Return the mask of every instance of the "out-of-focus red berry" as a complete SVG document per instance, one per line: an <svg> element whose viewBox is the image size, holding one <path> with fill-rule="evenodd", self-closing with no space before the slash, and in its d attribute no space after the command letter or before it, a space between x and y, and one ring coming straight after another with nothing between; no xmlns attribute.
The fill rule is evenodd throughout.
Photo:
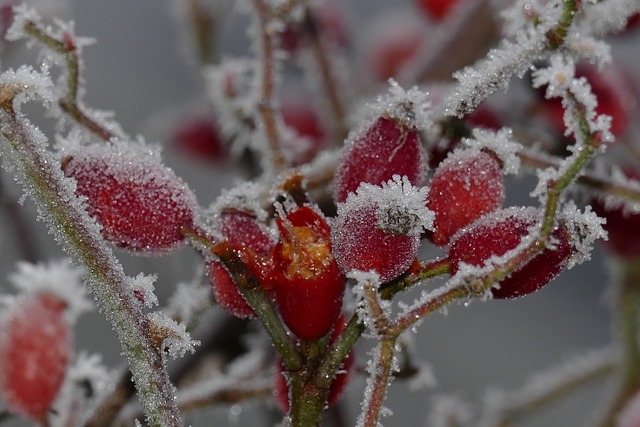
<svg viewBox="0 0 640 427"><path fill-rule="evenodd" d="M258 268L257 264L261 262L261 257L268 258L276 243L266 226L258 221L254 216L240 211L233 211L223 211L215 222L214 227L217 231L227 242L245 253L252 269ZM219 304L227 311L237 317L244 318L254 317L253 311L239 291L237 286L229 272L219 261L212 261L207 264L207 271L212 287L214 295ZM272 295L273 291L266 290Z"/></svg>
<svg viewBox="0 0 640 427"><path fill-rule="evenodd" d="M489 213L464 229L454 236L448 249L448 254L452 264L452 275L458 272L461 263L480 267L493 256L499 257L518 246L524 237L528 235L529 229L537 223L539 216L539 211L534 208L508 208ZM573 252L569 234L562 222L552 234L553 245L543 250L521 268L500 281L497 287L490 288L494 298L501 299L515 298L529 294L544 286L562 271Z"/></svg>
<svg viewBox="0 0 640 427"><path fill-rule="evenodd" d="M454 8L460 0L417 0L417 4L428 16L437 21L443 21Z"/></svg>
<svg viewBox="0 0 640 427"><path fill-rule="evenodd" d="M66 176L74 178L77 183L76 194L86 197L87 212L102 226L102 234L106 240L119 247L141 254L160 254L172 251L184 243L182 227L192 228L197 208L197 201L195 196L185 183L171 170L156 160L136 152L135 155L126 150L120 151L117 147L103 145L92 149L87 149L63 160L63 171Z"/></svg>
<svg viewBox="0 0 640 427"><path fill-rule="evenodd" d="M375 205L346 205L332 224L332 236L334 256L342 270L347 273L354 270L363 271L376 271L382 284L392 280L400 275L410 267L416 256L419 248L420 237L394 233L381 229L378 223Z"/></svg>
<svg viewBox="0 0 640 427"><path fill-rule="evenodd" d="M376 82L385 82L390 78L398 78L403 69L414 59L426 42L425 33L423 29L414 25L409 25L405 26L388 28L384 26L379 29L374 36L370 38L365 50L364 64L367 73L371 73Z"/></svg>
<svg viewBox="0 0 640 427"><path fill-rule="evenodd" d="M607 220L603 227L608 232L608 240L603 242L606 248L617 256L625 258L636 258L640 256L640 213L626 212L623 207L619 207L612 209L608 209L600 200L593 200L592 206L595 213ZM624 170L625 175L631 180L640 182L640 171L626 167Z"/></svg>
<svg viewBox="0 0 640 427"><path fill-rule="evenodd" d="M419 185L426 173L426 153L416 130L407 126L402 122L394 118L380 117L366 129L353 137L347 143L343 150L342 157L336 170L334 185L334 198L336 202L344 202L349 194L355 192L361 183L369 183L375 185L379 185L392 179L394 175L407 176L412 185Z"/></svg>
<svg viewBox="0 0 640 427"><path fill-rule="evenodd" d="M178 128L174 132L171 138L173 145L179 150L199 160L218 161L222 159L226 156L227 152L222 136L218 127L211 118L205 117L196 117L179 124Z"/></svg>
<svg viewBox="0 0 640 427"><path fill-rule="evenodd" d="M280 238L274 253L274 262L279 274L279 279L276 283L276 297L283 321L296 336L303 340L315 340L327 334L340 314L346 279L340 270L331 252L332 247L329 227L323 215L309 205L295 208L284 217L277 218L277 222Z"/></svg>
<svg viewBox="0 0 640 427"><path fill-rule="evenodd" d="M427 199L427 207L435 213L434 230L430 237L435 245L445 245L455 233L486 213L496 210L502 205L505 196L503 179L500 161L494 154L473 149L455 151L440 164L429 184L430 189Z"/></svg>
<svg viewBox="0 0 640 427"><path fill-rule="evenodd" d="M307 146L283 147L291 149L296 154L294 160L294 165L298 165L306 163L312 160L315 156L323 147L326 141L324 129L317 111L310 102L305 102L302 100L288 99L282 102L281 108L281 112L284 123L290 128L300 137L305 138L304 142L308 144ZM300 145L301 141L297 139L291 142Z"/></svg>
<svg viewBox="0 0 640 427"><path fill-rule="evenodd" d="M67 370L72 348L72 334L70 326L64 315L65 303L56 297L43 294L38 294L18 301L3 318L0 333L0 395L6 408L11 412L39 422L45 421L51 405L59 392Z"/></svg>

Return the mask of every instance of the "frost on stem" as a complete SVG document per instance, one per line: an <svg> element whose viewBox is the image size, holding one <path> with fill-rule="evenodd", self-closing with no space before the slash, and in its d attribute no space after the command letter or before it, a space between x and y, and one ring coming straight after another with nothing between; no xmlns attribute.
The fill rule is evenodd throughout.
<svg viewBox="0 0 640 427"><path fill-rule="evenodd" d="M538 25L534 27L531 23L521 22L527 26L518 29L514 35L514 41L503 40L497 48L491 50L485 59L481 60L473 66L454 73L454 78L459 82L443 103L445 115L461 117L471 112L486 98L499 89L505 89L510 79L514 76L522 77L529 67L533 60L539 60L548 46L547 32L553 29L559 22L562 9L562 2L558 0L551 0L542 11Z"/></svg>
<svg viewBox="0 0 640 427"><path fill-rule="evenodd" d="M186 352L195 352L195 346L200 345L200 342L192 339L190 335L186 330L186 325L183 323L178 323L172 319L165 313L159 311L148 314L148 325L152 340L154 344L160 352L166 352L171 358L183 357Z"/></svg>
<svg viewBox="0 0 640 427"><path fill-rule="evenodd" d="M519 173L520 163L520 159L517 154L522 149L522 145L514 140L512 130L507 128L503 128L497 131L488 130L488 129L475 128L472 133L472 137L463 140L466 145L472 148L476 148L479 150L489 150L497 156L501 163L502 173L516 175Z"/></svg>
<svg viewBox="0 0 640 427"><path fill-rule="evenodd" d="M538 88L546 85L545 97L549 99L557 97L561 98L564 114L564 120L566 127L565 136L573 135L579 145L584 144L585 130L594 135L598 135L602 142L612 142L614 138L610 131L611 125L611 117L606 115L597 115L596 110L598 103L586 78L575 78L575 64L572 58L558 54L551 56L549 67L535 70L532 74L534 88ZM583 129L582 119L586 120L587 130Z"/></svg>

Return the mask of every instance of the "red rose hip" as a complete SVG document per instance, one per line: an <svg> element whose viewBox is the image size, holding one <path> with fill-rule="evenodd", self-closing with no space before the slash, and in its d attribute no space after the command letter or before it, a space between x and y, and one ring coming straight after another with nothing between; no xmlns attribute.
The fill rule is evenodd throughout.
<svg viewBox="0 0 640 427"><path fill-rule="evenodd" d="M440 164L429 184L430 189L427 201L427 207L435 213L434 230L431 239L435 245L443 245L447 244L455 232L464 227L483 215L500 207L504 200L504 185L500 161L493 153L472 149L459 150L455 151Z"/></svg>
<svg viewBox="0 0 640 427"><path fill-rule="evenodd" d="M280 239L274 253L274 262L280 276L276 283L276 297L283 321L296 336L303 340L316 340L327 334L340 314L342 306L342 298L347 280L340 270L331 252L330 230L325 218L315 209L309 206L295 208L284 217L277 218L277 224L280 234Z"/></svg>
<svg viewBox="0 0 640 427"><path fill-rule="evenodd" d="M49 408L59 392L66 373L72 349L72 334L70 326L64 315L65 303L56 297L43 294L37 294L18 301L4 317L0 334L0 395L7 409L11 412L39 422L45 421Z"/></svg>
<svg viewBox="0 0 640 427"><path fill-rule="evenodd" d="M187 186L173 171L162 164L159 159L143 151L123 146L101 144L89 147L63 160L62 167L66 176L74 178L77 183L76 194L86 197L87 212L102 226L102 234L106 240L119 247L140 254L160 254L170 252L183 244L184 237L181 231L183 227L192 228L197 209L197 202L195 196Z"/></svg>
<svg viewBox="0 0 640 427"><path fill-rule="evenodd" d="M531 227L535 226L539 218L539 210L532 208L508 208L493 212L481 218L454 236L447 252L452 263L452 275L458 272L461 263L480 267L493 256L501 256L518 246L524 237L528 235ZM564 268L573 252L568 231L562 222L552 234L552 240L553 246L544 249L522 267L500 281L496 287L491 288L491 292L494 298L501 299L514 298L526 295L539 289L545 285L551 280Z"/></svg>
<svg viewBox="0 0 640 427"><path fill-rule="evenodd" d="M334 186L334 197L336 202L344 202L349 194L355 192L361 183L379 185L392 179L393 175L407 176L412 185L418 185L424 177L426 172L426 154L416 130L400 120L383 116L379 118L367 128L352 138L345 147L339 164L336 171Z"/></svg>

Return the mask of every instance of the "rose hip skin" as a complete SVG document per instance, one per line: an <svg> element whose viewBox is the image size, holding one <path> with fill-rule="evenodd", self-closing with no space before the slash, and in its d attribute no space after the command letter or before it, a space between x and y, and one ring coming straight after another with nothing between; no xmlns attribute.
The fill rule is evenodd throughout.
<svg viewBox="0 0 640 427"><path fill-rule="evenodd" d="M528 229L536 224L538 220L539 211L533 208L507 208L490 213L475 222L454 236L448 250L448 256L452 263L452 274L456 274L461 263L481 267L491 256L502 256L508 251L517 247L524 237L528 235ZM532 259L519 269L500 281L497 286L490 289L494 298L501 299L515 298L529 294L541 288L554 278L564 267L573 252L569 235L565 226L561 224L552 234L553 248L545 248Z"/></svg>
<svg viewBox="0 0 640 427"><path fill-rule="evenodd" d="M64 316L65 303L53 296L39 294L18 302L3 320L2 330L0 334L0 395L4 404L9 411L37 421L44 421L51 405L60 389L66 373L71 352L72 342L71 328Z"/></svg>
<svg viewBox="0 0 640 427"><path fill-rule="evenodd" d="M257 261L259 257L266 257L273 250L275 243L267 228L251 215L240 211L226 211L221 213L214 225L223 238L233 246L244 252L248 260ZM218 261L212 261L207 264L207 271L212 287L215 298L224 309L235 316L241 318L249 318L254 316L253 310L247 303L240 293L236 284L227 269ZM250 265L251 269L256 265Z"/></svg>
<svg viewBox="0 0 640 427"><path fill-rule="evenodd" d="M420 236L410 236L403 234L395 234L387 233L378 226L375 206L358 206L341 213L335 220L332 227L333 254L343 272L349 272L354 270L363 271L376 271L382 283L395 279L409 268L416 256L419 248Z"/></svg>
<svg viewBox="0 0 640 427"><path fill-rule="evenodd" d="M97 147L90 152L86 151L63 160L62 166L65 176L74 178L77 182L76 193L80 196L85 196L88 213L101 225L103 238L117 246L141 254L163 254L178 248L184 241L182 227L192 228L197 204L195 196L182 180L176 176L174 172L160 163L140 155L135 156L125 151L121 152L115 147Z"/></svg>
<svg viewBox="0 0 640 427"><path fill-rule="evenodd" d="M426 154L416 130L409 128L397 119L380 116L370 127L354 137L350 144L345 146L341 160L336 170L334 185L334 198L336 202L344 202L349 194L356 191L362 182L379 185L392 179L394 175L407 176L413 185L419 185L425 175L426 169Z"/></svg>
<svg viewBox="0 0 640 427"><path fill-rule="evenodd" d="M470 149L455 151L439 165L429 184L430 188L426 206L435 213L434 231L431 235L431 239L435 245L445 245L458 230L472 222L486 213L493 211L500 207L504 200L504 186L500 163L496 156L487 152Z"/></svg>
<svg viewBox="0 0 640 427"><path fill-rule="evenodd" d="M276 297L283 321L296 336L303 340L316 340L327 334L340 314L346 280L331 253L330 231L325 219L314 208L304 206L296 208L284 218L277 218L277 225L280 232L280 239L274 252L274 263L278 272L278 279L276 283Z"/></svg>

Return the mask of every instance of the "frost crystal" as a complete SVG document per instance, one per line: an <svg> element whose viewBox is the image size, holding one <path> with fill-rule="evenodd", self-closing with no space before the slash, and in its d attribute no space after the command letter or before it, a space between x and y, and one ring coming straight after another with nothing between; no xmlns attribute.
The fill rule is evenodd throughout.
<svg viewBox="0 0 640 427"><path fill-rule="evenodd" d="M72 322L83 312L92 310L93 306L87 298L85 289L82 284L84 270L73 266L71 260L65 258L44 263L33 264L26 262L18 262L16 272L9 274L8 279L15 288L27 294L45 293L54 295L64 301L67 306L66 314Z"/></svg>
<svg viewBox="0 0 640 427"><path fill-rule="evenodd" d="M4 102L13 99L13 107L17 114L21 112L20 108L22 103L37 99L41 100L45 107L53 104L54 100L53 84L51 80L47 69L43 68L40 72L36 71L30 66L21 66L17 70L9 69L4 72L0 75L0 99Z"/></svg>
<svg viewBox="0 0 640 427"><path fill-rule="evenodd" d="M226 209L232 209L250 213L256 216L258 220L263 221L267 219L268 215L263 206L266 199L267 190L265 186L259 183L253 182L245 182L232 189L226 190L222 190L221 194L210 206L207 211L207 216L216 216Z"/></svg>
<svg viewBox="0 0 640 427"><path fill-rule="evenodd" d="M422 91L415 86L407 90L403 89L395 80L389 79L389 93L383 96L378 97L377 103L371 106L373 117L379 117L384 115L397 120L409 129L415 129L420 130L430 128L433 122L430 110L431 104L428 98L428 93Z"/></svg>
<svg viewBox="0 0 640 427"><path fill-rule="evenodd" d="M520 159L517 154L523 147L513 139L513 134L512 129L504 128L496 132L491 130L474 128L472 138L465 139L464 142L467 146L479 149L488 149L498 156L502 164L502 169L504 174L517 174L520 166Z"/></svg>
<svg viewBox="0 0 640 427"><path fill-rule="evenodd" d="M155 288L154 283L157 278L157 275L144 275L142 272L131 281L130 285L133 291L137 298L143 301L144 305L148 307L152 307L158 305L158 299L154 292Z"/></svg>
<svg viewBox="0 0 640 427"><path fill-rule="evenodd" d="M393 179L379 186L363 183L358 187L357 194L350 193L343 206L338 206L339 215L342 210L349 211L353 206L376 205L376 215L379 227L391 234L403 234L411 236L418 236L425 230L433 230L434 213L426 207L426 200L428 192L428 187L414 187L406 176L393 175Z"/></svg>
<svg viewBox="0 0 640 427"><path fill-rule="evenodd" d="M586 206L584 212L580 212L573 201L569 201L564 206L562 210L562 218L566 221L566 225L571 234L571 243L575 251L569 260L568 265L568 269L590 259L594 242L598 239L602 239L607 240L607 233L603 228L606 220L597 216L592 210L590 206Z"/></svg>
<svg viewBox="0 0 640 427"><path fill-rule="evenodd" d="M175 291L168 301L168 310L178 319L186 324L190 324L195 315L211 305L210 299L211 289L209 286L204 286L198 283L179 283Z"/></svg>
<svg viewBox="0 0 640 427"><path fill-rule="evenodd" d="M156 311L148 315L149 322L152 323L160 336L162 349L166 351L172 358L183 357L186 352L195 352L195 346L200 345L200 341L192 340L191 336L186 330L186 325L183 323L179 324L169 317L163 312Z"/></svg>
<svg viewBox="0 0 640 427"><path fill-rule="evenodd" d="M448 427L456 425L465 425L472 420L472 411L468 403L464 402L460 397L453 395L435 395L431 401L431 411L428 420L427 425L431 427Z"/></svg>

